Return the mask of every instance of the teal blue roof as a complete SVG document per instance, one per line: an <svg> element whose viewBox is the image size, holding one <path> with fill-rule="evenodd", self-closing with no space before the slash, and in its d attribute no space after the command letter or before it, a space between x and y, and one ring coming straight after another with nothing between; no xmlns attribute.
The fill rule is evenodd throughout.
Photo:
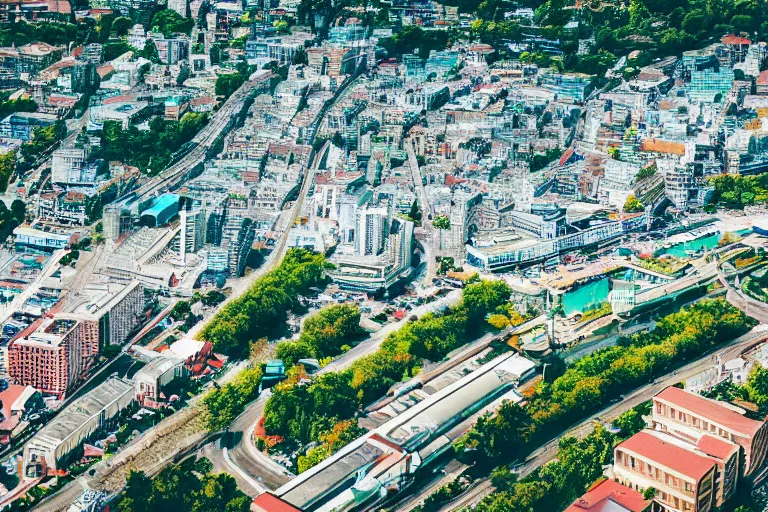
<svg viewBox="0 0 768 512"><path fill-rule="evenodd" d="M163 212L168 208L178 203L180 196L176 194L164 194L156 199L151 207L143 211L141 215L152 215L156 217Z"/></svg>

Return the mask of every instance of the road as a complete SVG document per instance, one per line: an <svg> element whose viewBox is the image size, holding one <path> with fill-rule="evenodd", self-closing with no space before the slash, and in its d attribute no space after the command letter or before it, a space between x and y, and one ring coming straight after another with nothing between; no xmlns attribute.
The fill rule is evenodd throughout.
<svg viewBox="0 0 768 512"><path fill-rule="evenodd" d="M730 282L729 278L732 274L727 273L723 268L724 260L721 260L717 265L718 276L721 283L726 287L727 291L726 297L729 303L740 309L743 313L754 318L763 323L768 323L768 304L762 302L752 298L742 291L741 287ZM739 271L733 274L741 273L741 269Z"/></svg>
<svg viewBox="0 0 768 512"><path fill-rule="evenodd" d="M216 468L220 468L238 476L238 480L246 481L247 485L241 489L254 492L253 496L261 492L240 475L243 473L266 488L274 490L291 479L293 475L257 449L251 435L263 413L264 407L269 396L266 392L255 401L234 421L229 430L234 438L234 443L225 454L223 447L219 444L213 448L205 447L202 451L212 462ZM365 340L320 370L320 374L332 371L339 371L349 367L354 361L376 351L389 334L399 329L408 320L388 324ZM434 302L417 307L410 314L420 316L429 312L438 310L443 307L456 305L461 299L461 290L454 290Z"/></svg>
<svg viewBox="0 0 768 512"><path fill-rule="evenodd" d="M233 285L229 295L221 304L217 306L217 310L221 310L228 303L244 294L252 285L258 279L279 265L288 249L287 245L290 229L295 223L301 213L306 198L322 158L316 158L313 164L304 176L298 196L293 206L287 223L275 247L261 267L243 278L236 281ZM202 328L208 323L204 320L195 325L188 333L189 337L196 338ZM319 153L320 154L328 150L331 141L327 141Z"/></svg>
<svg viewBox="0 0 768 512"><path fill-rule="evenodd" d="M518 469L519 479L529 475L537 468L553 460L557 454L559 442L563 437L574 437L582 439L592 432L596 424L610 422L626 411L649 400L663 389L695 375L714 364L717 354L725 361L735 358L768 339L768 325L761 324L748 333L720 347L716 353L710 353L624 396L620 402L606 407L534 451ZM489 480L485 480L445 508L447 510L459 510L476 505L495 490Z"/></svg>
<svg viewBox="0 0 768 512"><path fill-rule="evenodd" d="M423 180L413 145L413 140L409 138L405 140L405 148L408 155L409 163L409 167L411 171L414 188L422 213L422 224L420 228L424 233L423 237L419 237L425 253L426 265L425 283L429 285L436 275L436 253L434 249L434 231L431 219L434 213L424 186Z"/></svg>
<svg viewBox="0 0 768 512"><path fill-rule="evenodd" d="M173 459L174 455L198 443L205 433L203 425L198 425L200 413L194 407L202 394L190 400L190 406L176 413L143 434L138 442L122 449L111 461L97 464L98 471L93 479L82 477L70 483L39 505L34 510L64 510L87 488L107 489L116 494L125 484L126 470L130 468L139 468L151 476L159 472ZM140 194L151 194L174 185L185 176L189 168L195 165L190 159L200 161L204 159L208 147L228 124L231 113L241 108L254 83L247 82L236 91L214 117L211 123L195 137L196 148L179 161L139 189ZM228 300L240 295L258 278L281 261L286 251L288 232L300 214L321 158L312 161L303 179L298 198L292 207L289 220L278 244L260 270L240 282ZM246 473L238 466L232 466L232 459L248 461L251 453L245 451L250 448L258 455L252 442L247 446L236 446L231 453L219 443L203 446L203 453L210 453L215 467L232 473L245 490L258 493L263 490L257 482L251 483ZM235 423L234 427L245 425L253 426L260 416L267 396L263 394ZM246 364L238 363L217 381L221 384L237 375ZM269 468L271 463L273 472L279 472L279 467L267 458L269 462L257 459L258 467ZM185 418L189 411L194 411L193 418ZM328 108L323 108L318 117L324 116ZM198 334L201 323L191 336ZM179 439L177 431L187 436ZM251 432L253 429L243 428L242 432ZM251 415L256 414L256 420L250 421ZM320 153L328 148L327 142ZM344 89L339 89L338 94L344 93Z"/></svg>
<svg viewBox="0 0 768 512"><path fill-rule="evenodd" d="M224 130L229 126L233 116L242 111L248 97L252 94L254 87L265 80L269 80L273 74L259 76L257 81L247 81L230 96L213 116L210 121L191 141L195 147L177 162L161 172L133 192L141 196L150 196L158 192L171 188L180 183L190 170L204 160L208 151Z"/></svg>

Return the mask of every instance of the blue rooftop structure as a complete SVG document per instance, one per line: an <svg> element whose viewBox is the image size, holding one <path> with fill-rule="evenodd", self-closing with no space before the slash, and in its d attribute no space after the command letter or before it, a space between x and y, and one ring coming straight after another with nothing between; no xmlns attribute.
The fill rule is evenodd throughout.
<svg viewBox="0 0 768 512"><path fill-rule="evenodd" d="M168 223L179 211L179 202L180 196L176 194L164 194L155 199L151 207L143 211L141 215L142 224L152 227L162 226Z"/></svg>

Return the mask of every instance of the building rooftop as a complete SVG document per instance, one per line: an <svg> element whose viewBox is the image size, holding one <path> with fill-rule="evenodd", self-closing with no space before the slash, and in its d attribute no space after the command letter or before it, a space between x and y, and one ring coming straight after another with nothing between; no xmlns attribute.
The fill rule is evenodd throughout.
<svg viewBox="0 0 768 512"><path fill-rule="evenodd" d="M179 357L168 356L166 351L162 357L157 357L151 361L139 370L134 377L136 381L141 380L141 377L145 376L151 379L155 379L159 378L171 369L183 362Z"/></svg>
<svg viewBox="0 0 768 512"><path fill-rule="evenodd" d="M169 348L171 352L185 360L191 357L193 357L200 353L206 342L196 340L186 337L178 340L171 344Z"/></svg>
<svg viewBox="0 0 768 512"><path fill-rule="evenodd" d="M725 461L732 453L739 450L739 445L724 440L719 438L708 435L703 435L696 444L697 449L709 455Z"/></svg>
<svg viewBox="0 0 768 512"><path fill-rule="evenodd" d="M269 492L265 492L256 497L251 504L251 511L256 512L300 512L300 509L296 508L290 504Z"/></svg>
<svg viewBox="0 0 768 512"><path fill-rule="evenodd" d="M728 45L749 45L752 43L749 39L733 34L728 34L721 37L721 43Z"/></svg>
<svg viewBox="0 0 768 512"><path fill-rule="evenodd" d="M715 464L715 461L705 456L696 454L692 451L666 441L646 431L641 431L618 445L617 449L622 449L630 451L649 460L653 461L660 465L697 481L710 471Z"/></svg>
<svg viewBox="0 0 768 512"><path fill-rule="evenodd" d="M116 377L111 377L102 384L82 397L74 401L33 437L43 439L48 438L61 442L88 422L92 417L99 414L112 403L120 398L126 393L131 392L133 388L132 382Z"/></svg>
<svg viewBox="0 0 768 512"><path fill-rule="evenodd" d="M606 479L599 482L567 508L564 512L644 512L650 505L652 501L644 499L641 493L612 480Z"/></svg>
<svg viewBox="0 0 768 512"><path fill-rule="evenodd" d="M701 417L746 437L751 437L763 426L762 422L745 417L742 410L725 403L705 398L697 394L691 393L675 387L670 386L656 395L653 400L662 400L679 408Z"/></svg>

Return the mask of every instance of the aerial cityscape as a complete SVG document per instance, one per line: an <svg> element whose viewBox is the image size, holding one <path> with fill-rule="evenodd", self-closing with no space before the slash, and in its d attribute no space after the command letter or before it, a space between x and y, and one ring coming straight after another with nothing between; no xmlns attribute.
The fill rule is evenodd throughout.
<svg viewBox="0 0 768 512"><path fill-rule="evenodd" d="M133 0L0 0L0 510L59 512L368 512L768 512L768 2L751 0Z"/></svg>

